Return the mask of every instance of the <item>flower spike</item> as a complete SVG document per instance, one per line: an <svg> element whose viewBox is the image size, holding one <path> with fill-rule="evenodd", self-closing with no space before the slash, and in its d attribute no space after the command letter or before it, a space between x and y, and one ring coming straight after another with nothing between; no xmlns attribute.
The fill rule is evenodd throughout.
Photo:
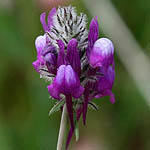
<svg viewBox="0 0 150 150"><path fill-rule="evenodd" d="M37 53L37 60L33 62L33 66L40 75L40 77L46 79L50 84L47 86L50 96L58 101L58 104L49 112L54 112L61 108L66 108L67 112L70 122L70 129L66 145L66 150L68 147L74 132L78 140L77 128L77 124L82 114L84 126L86 123L86 119L88 107L88 104L92 104L92 100L95 98L100 98L106 96L110 96L110 102L113 103L115 102L115 97L112 91L113 86L115 78L114 48L112 41L106 38L99 38L99 32L98 17L93 18L90 24L89 31L87 28L87 19L86 15L82 13L79 16L76 12L75 7L70 6L64 7L53 8L49 13L46 20L46 13L41 13L40 20L44 30L44 34L37 37L35 41L35 45Z"/></svg>

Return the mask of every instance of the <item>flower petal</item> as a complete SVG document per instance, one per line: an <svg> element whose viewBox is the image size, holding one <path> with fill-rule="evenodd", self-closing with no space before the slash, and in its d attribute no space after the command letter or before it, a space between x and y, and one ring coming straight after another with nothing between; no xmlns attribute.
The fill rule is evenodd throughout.
<svg viewBox="0 0 150 150"><path fill-rule="evenodd" d="M108 94L106 95L110 96L110 101L113 105L115 102L115 97L111 90L109 90L104 94Z"/></svg>
<svg viewBox="0 0 150 150"><path fill-rule="evenodd" d="M49 31L52 24L53 26L53 17L56 12L56 8L51 8L53 9L49 12L48 19L48 29Z"/></svg>
<svg viewBox="0 0 150 150"><path fill-rule="evenodd" d="M78 77L70 65L64 66L66 65L61 65L58 69L57 74L52 84L48 86L48 90L51 96L57 99L60 99L60 95L61 93L65 95L70 94L74 97L77 98L79 98L82 94L84 90L84 89L80 84L79 78Z"/></svg>
<svg viewBox="0 0 150 150"><path fill-rule="evenodd" d="M99 27L97 19L97 15L95 18L93 18L90 24L90 26L88 38L89 43L90 47L92 47L97 39L98 39L99 35Z"/></svg>
<svg viewBox="0 0 150 150"><path fill-rule="evenodd" d="M64 53L65 46L63 42L64 41L58 40L57 42L59 47L59 51L57 61L57 65L58 67L64 64L66 64L65 57L65 51Z"/></svg>
<svg viewBox="0 0 150 150"><path fill-rule="evenodd" d="M98 98L106 96L110 96L110 100L112 104L113 103L115 102L115 98L114 95L111 90L112 90L112 87L114 83L115 75L115 71L113 67L111 65L108 69L107 73L103 76L99 77L98 82L98 84L97 89L99 94L94 97L97 98Z"/></svg>
<svg viewBox="0 0 150 150"><path fill-rule="evenodd" d="M77 49L77 46L78 44L76 39L73 39L69 41L67 49L67 57L66 58L68 62L72 67L76 73L80 76L81 70L80 58L79 53Z"/></svg>
<svg viewBox="0 0 150 150"><path fill-rule="evenodd" d="M65 65L61 65L58 69L57 74L52 84L48 86L48 91L53 98L60 100L61 99L60 94L63 93L64 94L65 89L64 91L65 85L64 81L65 79L65 68L66 66Z"/></svg>
<svg viewBox="0 0 150 150"><path fill-rule="evenodd" d="M100 67L98 66L108 68L108 66L112 64L113 60L113 58L114 48L112 42L108 39L104 38L100 38L102 39L97 40L94 44L93 48L90 54L90 59L89 57L90 64L93 68Z"/></svg>
<svg viewBox="0 0 150 150"><path fill-rule="evenodd" d="M32 64L36 71L39 73L39 68L45 64L45 62L41 54L44 47L45 47L46 43L46 35L41 36L43 35L39 36L38 36L35 41L35 44L37 52L37 60L34 62Z"/></svg>
<svg viewBox="0 0 150 150"><path fill-rule="evenodd" d="M39 73L39 68L41 68L45 66L45 61L42 59L44 58L38 57L38 59L32 63L33 66L35 70Z"/></svg>
<svg viewBox="0 0 150 150"><path fill-rule="evenodd" d="M46 65L48 69L49 73L51 73L55 75L56 75L57 71L57 60L55 55L53 54L55 53L47 53L49 54L45 55L44 59L46 63Z"/></svg>
<svg viewBox="0 0 150 150"><path fill-rule="evenodd" d="M115 102L115 97L111 90L107 90L103 92L102 93L95 96L95 98L101 98L105 96L110 96L110 101L113 105Z"/></svg>
<svg viewBox="0 0 150 150"><path fill-rule="evenodd" d="M81 83L76 84L78 85L78 87L71 90L73 91L71 92L73 97L75 98L79 98L83 93L84 92L84 88L79 84Z"/></svg>
<svg viewBox="0 0 150 150"><path fill-rule="evenodd" d="M113 83L114 83L115 75L115 70L110 66L108 69L107 73L103 76L99 77L98 86L98 91L102 92L103 91L107 90L108 89L112 89Z"/></svg>
<svg viewBox="0 0 150 150"><path fill-rule="evenodd" d="M80 81L77 75L74 71L70 65L67 65L65 73L65 81L66 91L69 91L71 93L73 97L78 98L81 96L84 90L84 88L80 85Z"/></svg>
<svg viewBox="0 0 150 150"><path fill-rule="evenodd" d="M49 44L45 44L45 46L42 50L41 55L45 56L46 54L51 53L56 53L56 49L53 45Z"/></svg>
<svg viewBox="0 0 150 150"><path fill-rule="evenodd" d="M74 130L74 126L73 115L73 107L72 98L71 94L66 94L66 105L68 113L71 126L71 129Z"/></svg>
<svg viewBox="0 0 150 150"><path fill-rule="evenodd" d="M97 15L95 18L93 18L90 24L89 32L88 37L88 47L86 53L87 53L87 57L89 58L90 52L91 51L96 40L98 39L99 35L99 27L97 19Z"/></svg>
<svg viewBox="0 0 150 150"><path fill-rule="evenodd" d="M33 66L36 71L39 72L40 61L38 59L32 63Z"/></svg>
<svg viewBox="0 0 150 150"><path fill-rule="evenodd" d="M37 37L35 41L35 44L38 55L40 53L41 54L43 48L45 47L46 43L46 35L41 36L43 35L41 35Z"/></svg>
<svg viewBox="0 0 150 150"><path fill-rule="evenodd" d="M84 93L84 97L83 110L83 122L85 126L86 124L86 117L88 105L89 97L89 90L87 89L85 89Z"/></svg>
<svg viewBox="0 0 150 150"><path fill-rule="evenodd" d="M46 13L45 12L40 15L40 20L43 27L44 31L48 31L48 27L46 23Z"/></svg>
<svg viewBox="0 0 150 150"><path fill-rule="evenodd" d="M56 64L56 57L53 53L49 53L45 55L44 59L48 64L53 65L55 66Z"/></svg>

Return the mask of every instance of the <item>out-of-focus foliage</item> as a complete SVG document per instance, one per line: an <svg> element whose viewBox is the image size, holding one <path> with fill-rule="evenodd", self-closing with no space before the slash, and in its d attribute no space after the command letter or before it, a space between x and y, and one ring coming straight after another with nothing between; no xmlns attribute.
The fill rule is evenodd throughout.
<svg viewBox="0 0 150 150"><path fill-rule="evenodd" d="M133 1L127 0L120 0L122 1L116 0L112 0L112 1L118 10L120 14L125 21L128 26L132 32L135 38L143 48L147 51L149 56L150 56L150 41L149 43L150 37L150 5L150 1L146 0L140 1L142 0L131 0Z"/></svg>
<svg viewBox="0 0 150 150"><path fill-rule="evenodd" d="M48 99L49 95L46 87L48 83L39 79L39 75L35 72L32 66L32 62L36 59L36 52L34 44L35 39L38 35L43 34L42 27L39 20L39 16L41 12L45 11L37 2L36 0L7 0L5 4L2 0L0 2L0 74L0 150L56 150L57 137L59 129L60 115L60 111L50 117L48 115L49 110L55 103L55 101ZM150 118L150 112L148 107L133 81L116 55L115 54L116 68L116 78L113 90L116 96L116 104L110 104L108 97L98 100L94 100L101 109L97 112L90 110L88 111L87 122L87 126L85 127L80 126L81 138L78 144L79 146L84 141L94 140L100 143L97 149L93 146L93 150L101 150L105 149L112 150L150 150ZM143 48L146 54L150 56L150 29L150 19L148 15L150 14L150 5L148 0L112 0L112 1L120 14L123 18L136 39ZM83 11L87 13L90 22L91 17L81 0L71 2L77 7L78 12ZM73 143L71 147L74 145L74 140Z"/></svg>

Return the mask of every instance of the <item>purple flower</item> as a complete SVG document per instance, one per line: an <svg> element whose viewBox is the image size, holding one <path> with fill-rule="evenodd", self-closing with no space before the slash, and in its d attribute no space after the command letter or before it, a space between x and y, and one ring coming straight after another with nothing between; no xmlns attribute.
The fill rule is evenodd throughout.
<svg viewBox="0 0 150 150"><path fill-rule="evenodd" d="M53 8L49 13L47 20L47 24L45 20L46 20L46 13L45 12L41 14L40 19L42 25L45 32L48 31L50 31L50 29L53 24L53 16L56 12L56 8Z"/></svg>
<svg viewBox="0 0 150 150"><path fill-rule="evenodd" d="M76 112L76 120L79 120L81 115L83 114L83 121L85 125L86 119L87 109L88 105L93 98L100 98L104 96L110 96L111 103L115 103L115 98L112 92L112 88L114 83L115 75L114 58L114 48L113 44L109 39L105 38L99 38L99 33L98 18L96 17L91 21L89 31L88 31L86 26L87 22L87 18L85 14L82 13L78 16L74 7L71 6L67 7L60 7L56 10L54 7L50 12L47 18L47 24L46 21L46 14L42 12L40 19L43 26L44 31L45 31L44 35L38 36L35 42L35 44L37 51L37 60L33 64L35 70L39 73L41 77L51 82L48 86L48 91L51 97L60 101L65 98L67 109L69 116L71 127L68 137L67 146L69 145L72 136L75 128L73 116L73 112Z"/></svg>
<svg viewBox="0 0 150 150"><path fill-rule="evenodd" d="M93 68L100 67L104 67L108 68L113 62L113 58L114 48L112 43L109 39L105 38L100 38L102 39L98 39L94 44L90 54L90 59L89 57L90 64Z"/></svg>
<svg viewBox="0 0 150 150"><path fill-rule="evenodd" d="M61 99L60 94L69 95L69 94L73 96L71 97L78 98L82 95L82 94L84 90L84 88L80 85L80 81L79 78L76 73L71 66L72 65L61 65L58 69L56 77L54 79L53 83L48 86L48 90L51 96L55 98L56 99L60 100Z"/></svg>
<svg viewBox="0 0 150 150"><path fill-rule="evenodd" d="M113 67L111 66L109 66L109 67L106 74L103 76L98 77L97 88L97 90L99 94L95 96L95 98L99 98L105 96L110 96L110 102L113 103L115 102L115 98L113 92L112 94L112 89L114 82L115 76L115 72Z"/></svg>
<svg viewBox="0 0 150 150"><path fill-rule="evenodd" d="M72 101L72 97L77 98L79 98L82 94L84 90L84 88L80 85L80 81L79 78L76 73L72 68L70 65L61 65L58 69L57 74L52 84L48 86L48 90L51 96L55 98L56 99L60 100L61 99L60 94L64 94L66 96L66 100L67 108L69 115L71 123L72 128L74 128L73 118Z"/></svg>
<svg viewBox="0 0 150 150"><path fill-rule="evenodd" d="M37 59L34 63L33 61L33 65L36 71L39 72L39 67L44 65L44 61L41 55L42 51L46 44L46 36L45 35L43 36L38 36L36 39L35 44L37 52Z"/></svg>

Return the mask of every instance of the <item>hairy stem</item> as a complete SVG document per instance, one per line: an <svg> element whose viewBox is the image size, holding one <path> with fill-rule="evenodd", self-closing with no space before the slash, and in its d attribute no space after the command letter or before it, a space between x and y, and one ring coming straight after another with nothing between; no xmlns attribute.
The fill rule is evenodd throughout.
<svg viewBox="0 0 150 150"><path fill-rule="evenodd" d="M67 125L67 111L66 104L64 104L63 111L62 113L60 126L58 138L57 146L57 150L63 150L64 146L65 132Z"/></svg>

